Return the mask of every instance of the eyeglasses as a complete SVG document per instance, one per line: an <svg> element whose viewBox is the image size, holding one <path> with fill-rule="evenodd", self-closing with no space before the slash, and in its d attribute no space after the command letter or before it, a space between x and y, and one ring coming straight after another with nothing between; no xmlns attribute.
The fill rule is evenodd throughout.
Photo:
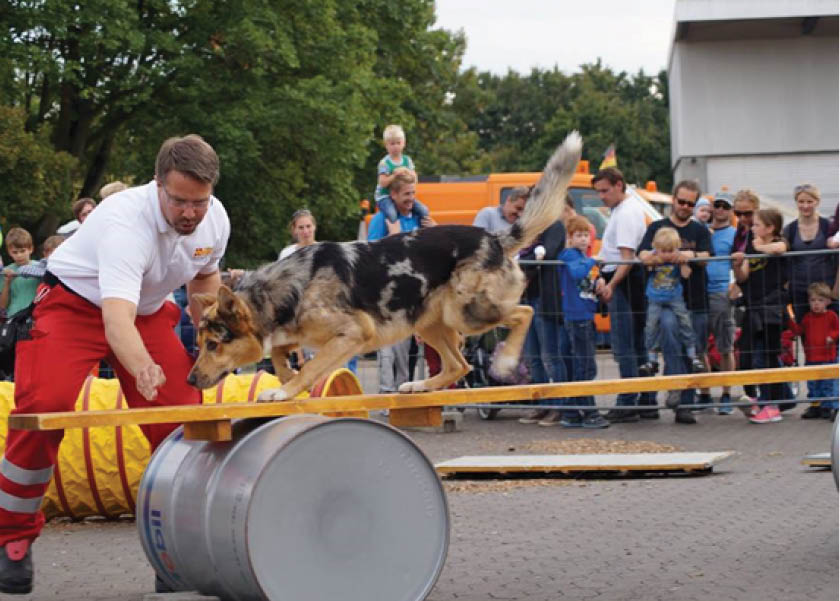
<svg viewBox="0 0 840 601"><path fill-rule="evenodd" d="M731 205L724 201L717 201L712 206L716 209L731 209Z"/></svg>
<svg viewBox="0 0 840 601"><path fill-rule="evenodd" d="M311 210L303 208L305 209L300 209L296 211L292 214L292 220L299 218L297 217L308 216L312 216Z"/></svg>
<svg viewBox="0 0 840 601"><path fill-rule="evenodd" d="M677 198L676 201L679 205L690 207L694 207L696 203L695 201L690 201L683 199Z"/></svg>
<svg viewBox="0 0 840 601"><path fill-rule="evenodd" d="M794 187L794 197L798 195L799 193L804 192L811 194L813 194L816 190L815 186L808 184L804 184L802 185L798 185Z"/></svg>
<svg viewBox="0 0 840 601"><path fill-rule="evenodd" d="M748 216L752 216L754 212L753 210L741 211L735 210L734 213L736 217Z"/></svg>
<svg viewBox="0 0 840 601"><path fill-rule="evenodd" d="M209 197L204 199L192 201L181 199L173 196L167 191L165 186L161 185L161 187L168 202L174 207L180 210L186 209L188 206L198 211L207 209L211 200Z"/></svg>

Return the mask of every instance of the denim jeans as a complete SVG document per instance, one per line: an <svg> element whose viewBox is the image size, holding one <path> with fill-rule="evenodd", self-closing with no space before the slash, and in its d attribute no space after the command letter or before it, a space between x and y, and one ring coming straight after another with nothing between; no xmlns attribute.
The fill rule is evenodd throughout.
<svg viewBox="0 0 840 601"><path fill-rule="evenodd" d="M572 369L570 381L587 381L594 380L597 374L595 334L595 326L593 321L572 321L566 320L564 326L569 339L572 359ZM569 404L595 406L595 400L592 395L570 399ZM574 411L569 411L564 414L568 417L576 417L578 412ZM593 411L585 413L589 415L597 412Z"/></svg>
<svg viewBox="0 0 840 601"><path fill-rule="evenodd" d="M690 373L690 364L680 337L678 333L680 327L676 316L670 308L664 308L660 315L661 348L664 365L663 375L673 375ZM687 389L680 392L680 405L692 404L694 399L694 389Z"/></svg>
<svg viewBox="0 0 840 601"><path fill-rule="evenodd" d="M808 398L817 398L832 397L836 400L830 401L821 401L820 406L826 408L838 409L838 403L837 398L838 396L838 378L833 379L813 380L807 382L808 392ZM831 365L835 362L820 362L806 361L806 365Z"/></svg>
<svg viewBox="0 0 840 601"><path fill-rule="evenodd" d="M696 341L695 329L684 300L681 296L673 300L664 302L648 301L645 331L645 343L648 352L661 347L662 328L661 323L661 315L664 310L670 310L674 315L678 324L676 334L684 347L696 349Z"/></svg>
<svg viewBox="0 0 840 601"><path fill-rule="evenodd" d="M528 304L534 309L534 316L525 341L525 351L530 372L532 383L564 382L569 380L566 360L571 361L569 340L563 325L551 316L545 317L540 310L540 302L538 298L528 300ZM561 403L559 398L539 400L536 404L543 405L553 405Z"/></svg>
<svg viewBox="0 0 840 601"><path fill-rule="evenodd" d="M633 315L630 303L622 287L618 286L615 290L608 304L610 320L610 338L613 355L615 360L618 364L620 378L638 377L638 366L647 360L644 339L644 314L638 315ZM620 393L615 401L617 406L642 405L656 405L655 393Z"/></svg>

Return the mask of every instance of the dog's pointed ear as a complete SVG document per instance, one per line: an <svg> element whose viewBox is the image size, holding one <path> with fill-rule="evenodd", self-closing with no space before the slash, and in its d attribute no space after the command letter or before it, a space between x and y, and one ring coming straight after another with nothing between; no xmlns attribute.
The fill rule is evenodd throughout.
<svg viewBox="0 0 840 601"><path fill-rule="evenodd" d="M217 301L217 296L213 294L207 293L196 293L191 296L191 300L198 303L202 311Z"/></svg>
<svg viewBox="0 0 840 601"><path fill-rule="evenodd" d="M234 315L236 310L236 305L237 301L236 297L229 287L222 285L218 290L217 296L218 306L218 311L220 315Z"/></svg>

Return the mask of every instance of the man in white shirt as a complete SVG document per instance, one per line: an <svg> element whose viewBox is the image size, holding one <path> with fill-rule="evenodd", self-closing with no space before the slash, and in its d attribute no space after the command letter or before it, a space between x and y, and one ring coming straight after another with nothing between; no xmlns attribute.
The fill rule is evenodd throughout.
<svg viewBox="0 0 840 601"><path fill-rule="evenodd" d="M166 297L186 282L189 295L199 292L216 293L221 283L218 265L229 238L230 224L223 206L212 194L219 172L218 158L213 148L197 135L166 140L158 154L154 180L146 185L126 190L108 198L87 218L77 232L49 257L45 282L50 288L37 296L30 339L17 343L15 413L72 411L86 375L103 358L113 366L129 407L199 403L202 395L185 381L193 362L173 331L181 310ZM30 544L39 535L45 520L39 506L50 482L63 431L9 431L0 475L0 591L19 595L31 591L33 573ZM153 450L178 424L140 426ZM191 303L192 320L198 324L201 307Z"/></svg>
<svg viewBox="0 0 840 601"><path fill-rule="evenodd" d="M636 259L636 250L645 233L647 225L642 207L626 194L626 185L623 174L616 168L610 167L598 171L591 182L606 206L611 209L611 214L602 238L600 258L604 263L601 269L602 278L598 281L596 291L608 305L610 318L611 348L622 378L638 377L638 366L646 360L643 332L645 320L642 295L644 289L641 271L637 265L609 263L612 261L631 261ZM639 395L635 393L620 393L615 401L617 406L634 406L638 404L655 404L655 398L646 393L640 402ZM605 417L612 422L634 422L639 420L641 412L625 410L611 410ZM641 413L645 417L656 418L659 414L651 409Z"/></svg>

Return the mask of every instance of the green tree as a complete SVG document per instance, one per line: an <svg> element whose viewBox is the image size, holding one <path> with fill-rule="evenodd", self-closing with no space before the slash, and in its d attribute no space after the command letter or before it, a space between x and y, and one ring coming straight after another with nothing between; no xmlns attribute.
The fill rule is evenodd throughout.
<svg viewBox="0 0 840 601"><path fill-rule="evenodd" d="M44 237L38 230L44 216L50 214L68 216L70 207L68 200L72 194L72 173L75 167L75 160L68 153L56 152L44 134L34 134L24 130L25 115L23 110L0 105L0 180L4 181L0 189L0 223L6 229L15 225L27 228L38 240Z"/></svg>

